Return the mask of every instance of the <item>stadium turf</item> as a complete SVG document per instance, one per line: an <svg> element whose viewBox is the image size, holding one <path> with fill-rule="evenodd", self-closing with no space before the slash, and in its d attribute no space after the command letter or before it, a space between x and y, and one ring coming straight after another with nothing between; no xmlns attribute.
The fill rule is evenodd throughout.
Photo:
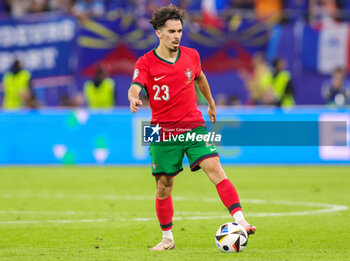
<svg viewBox="0 0 350 261"><path fill-rule="evenodd" d="M173 194L175 211L174 234L176 245L176 250L160 252L151 252L147 250L160 241L161 234L154 210L155 183L148 167L71 167L0 167L0 260L211 260L282 260L350 260L350 244L349 229L350 212L347 208L350 204L349 188L350 182L350 167L323 166L317 167L225 167L226 172L237 188L248 220L257 227L257 234L251 237L246 250L238 254L221 253L214 244L214 234L221 224L232 220L228 212L219 200L215 189L203 172L192 173L187 169L176 177Z"/></svg>

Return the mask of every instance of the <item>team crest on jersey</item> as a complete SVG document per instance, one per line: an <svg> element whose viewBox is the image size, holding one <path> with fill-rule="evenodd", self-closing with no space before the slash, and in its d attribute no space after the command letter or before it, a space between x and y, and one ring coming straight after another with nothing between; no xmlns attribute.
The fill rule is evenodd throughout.
<svg viewBox="0 0 350 261"><path fill-rule="evenodd" d="M139 74L139 70L137 69L135 69L134 72L133 76L133 80L136 79Z"/></svg>
<svg viewBox="0 0 350 261"><path fill-rule="evenodd" d="M185 75L187 78L188 80L184 83L189 84L190 83L193 75L192 69L191 71L188 67L185 71Z"/></svg>

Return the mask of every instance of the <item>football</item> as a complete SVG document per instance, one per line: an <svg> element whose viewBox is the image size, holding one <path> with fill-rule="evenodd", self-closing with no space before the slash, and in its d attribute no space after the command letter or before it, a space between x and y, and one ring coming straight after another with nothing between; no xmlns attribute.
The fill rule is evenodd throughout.
<svg viewBox="0 0 350 261"><path fill-rule="evenodd" d="M223 252L242 252L246 248L248 241L248 237L247 233L243 227L244 226L242 226L236 223L230 222L224 224L220 226L216 233L215 237L215 241L218 248Z"/></svg>

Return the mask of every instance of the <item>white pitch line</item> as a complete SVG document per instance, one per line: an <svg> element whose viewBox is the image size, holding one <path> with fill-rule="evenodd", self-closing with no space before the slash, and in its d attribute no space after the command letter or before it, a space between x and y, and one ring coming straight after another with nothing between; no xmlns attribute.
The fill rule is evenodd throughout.
<svg viewBox="0 0 350 261"><path fill-rule="evenodd" d="M320 209L295 212L265 213L247 213L246 216L255 217L295 216L312 215L318 214L335 212L347 210L348 206L332 204L325 203L305 202L283 201L274 201L255 199L248 200L243 200L243 202L254 204L270 204L294 206L315 207L322 208ZM148 217L146 218L116 218L84 219L51 220L22 220L0 221L0 224L29 224L52 223L64 224L65 223L84 223L125 221L142 222L152 221L156 220L156 217ZM175 215L199 215L197 216L175 216L173 220L205 220L229 218L229 215L219 215L222 213L216 212L176 212ZM96 212L74 211L65 211L61 212L57 211L31 211L1 210L0 214L12 213L13 214L64 214L68 215L87 214L101 214L106 215L126 213L127 212ZM125 200L154 200L154 197L146 196L126 196L104 195L100 195L99 198L104 199ZM180 201L184 200L189 201L219 202L218 198L196 198L174 197L174 200ZM63 194L49 195L45 193L45 198L49 199L54 197L59 198L67 198L67 196ZM75 198L84 199L95 199L96 197L89 195L75 195ZM12 194L1 194L0 197L6 195L5 198L8 198ZM42 196L44 194L38 194L34 196L36 197Z"/></svg>
<svg viewBox="0 0 350 261"><path fill-rule="evenodd" d="M154 201L156 196L131 196L105 195L99 195L77 194L73 195L61 194L49 194L43 193L35 194L29 193L17 194L1 193L0 198L6 198L10 199L17 198L38 198L50 200L51 199L78 199L89 200L93 199L108 200L132 200L130 201L147 200ZM305 202L300 202L280 200L277 201L273 200L251 199L241 200L241 202L245 203L258 204L268 204L282 205L297 206L310 207L331 208L338 205L325 203ZM219 197L215 197L211 198L207 197L189 197L191 198L175 196L173 198L174 201L184 201L215 202L220 202Z"/></svg>
<svg viewBox="0 0 350 261"><path fill-rule="evenodd" d="M78 199L89 200L93 199L108 200L129 200L133 201L142 200L147 200L154 201L156 196L123 196L107 194L105 195L76 194L71 195L63 194L52 194L40 193L36 194L32 193L22 193L15 194L3 193L0 194L0 198L6 198L10 199L17 198L37 198L50 200L51 199ZM335 206L332 204L324 203L304 202L300 202L280 200L274 200L252 199L244 199L240 201L244 203L261 204L269 204L297 206L312 207L330 207ZM219 197L189 197L173 196L173 201L185 201L216 202L220 202Z"/></svg>

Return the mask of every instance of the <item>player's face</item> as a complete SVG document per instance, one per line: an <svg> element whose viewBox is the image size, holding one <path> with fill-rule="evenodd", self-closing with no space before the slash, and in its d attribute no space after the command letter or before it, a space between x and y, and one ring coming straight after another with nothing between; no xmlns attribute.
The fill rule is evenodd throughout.
<svg viewBox="0 0 350 261"><path fill-rule="evenodd" d="M166 47L168 49L173 52L177 51L179 47L182 35L182 24L180 20L176 20L172 19L173 20L167 20L167 21L163 27L159 30L157 34L160 40L160 43Z"/></svg>

